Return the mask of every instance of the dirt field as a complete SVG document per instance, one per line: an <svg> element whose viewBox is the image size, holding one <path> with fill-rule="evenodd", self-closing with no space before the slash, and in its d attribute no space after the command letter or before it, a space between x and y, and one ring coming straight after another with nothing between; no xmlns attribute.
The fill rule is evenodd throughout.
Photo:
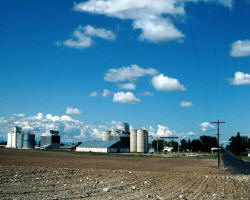
<svg viewBox="0 0 250 200"><path fill-rule="evenodd" d="M210 159L178 158L154 158L114 156L80 154L67 152L45 152L25 150L12 150L0 149L0 199L103 199L194 199L250 199L250 175L231 174L224 169L220 170L216 170L216 160Z"/></svg>

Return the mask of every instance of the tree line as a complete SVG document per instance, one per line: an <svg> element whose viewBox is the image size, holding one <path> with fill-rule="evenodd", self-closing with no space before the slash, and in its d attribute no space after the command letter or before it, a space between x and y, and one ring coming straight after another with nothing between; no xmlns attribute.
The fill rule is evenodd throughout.
<svg viewBox="0 0 250 200"><path fill-rule="evenodd" d="M166 146L173 147L173 151L178 151L179 147L179 151L186 152L211 152L211 148L217 147L217 138L215 137L203 135L198 138L200 139L196 139L190 140L182 139L179 144L178 142L174 141L170 141L168 142L164 140L154 140L152 143L152 149L153 147L156 151L158 146L158 152L160 152L164 150L162 149ZM245 136L241 136L239 132L238 132L236 136L233 136L229 138L229 143L226 147L225 150L230 151L235 154L237 155L241 155L247 153L247 150L250 150L250 137ZM220 146L221 151L225 151L224 150L223 146Z"/></svg>
<svg viewBox="0 0 250 200"><path fill-rule="evenodd" d="M238 132L236 136L232 136L229 140L229 145L226 146L226 150L231 152L237 155L241 155L247 153L247 149L249 149L250 151L250 137L245 136L241 136L239 132Z"/></svg>
<svg viewBox="0 0 250 200"><path fill-rule="evenodd" d="M173 151L178 151L178 144L179 146L179 151L192 152L210 152L212 147L217 147L217 141L216 137L208 136L204 135L197 139L190 140L182 139L180 142L180 144L177 143L179 142L173 141L168 142L163 140L158 140L158 150L161 151L163 150L164 146L168 146L173 147ZM152 147L156 150L157 150L157 140L154 140L152 143Z"/></svg>

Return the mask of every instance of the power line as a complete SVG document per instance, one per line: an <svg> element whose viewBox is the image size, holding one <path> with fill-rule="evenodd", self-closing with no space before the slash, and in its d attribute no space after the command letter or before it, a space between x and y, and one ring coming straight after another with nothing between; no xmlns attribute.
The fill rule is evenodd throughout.
<svg viewBox="0 0 250 200"><path fill-rule="evenodd" d="M194 56L197 68L198 74L199 74L201 91L200 94L204 93L200 96L204 96L202 97L206 98L205 93L206 95L205 90L206 92L204 85L204 79L202 75L201 69L202 67L200 59L199 60L197 45L195 39L193 28L191 23L188 19L189 30L191 37L190 36L191 40L191 43ZM206 112L211 116L210 110L209 107L209 101L205 101L206 103Z"/></svg>

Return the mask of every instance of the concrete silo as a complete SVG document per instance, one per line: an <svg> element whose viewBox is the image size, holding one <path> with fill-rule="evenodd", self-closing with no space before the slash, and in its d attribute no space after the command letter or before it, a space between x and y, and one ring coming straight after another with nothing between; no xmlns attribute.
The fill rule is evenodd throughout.
<svg viewBox="0 0 250 200"><path fill-rule="evenodd" d="M5 147L10 148L17 148L18 133L19 134L20 134L22 130L22 128L17 126L15 127L14 127L13 131L9 133L8 132L8 137L7 146Z"/></svg>
<svg viewBox="0 0 250 200"><path fill-rule="evenodd" d="M135 130L130 130L130 152L137 152L137 131Z"/></svg>
<svg viewBox="0 0 250 200"><path fill-rule="evenodd" d="M148 132L145 130L137 130L137 152L140 153L148 152Z"/></svg>
<svg viewBox="0 0 250 200"><path fill-rule="evenodd" d="M137 152L140 153L144 153L145 146L144 148L145 145L145 142L144 131L142 130L137 130Z"/></svg>
<svg viewBox="0 0 250 200"><path fill-rule="evenodd" d="M103 141L110 141L111 139L111 131L103 131L102 138Z"/></svg>

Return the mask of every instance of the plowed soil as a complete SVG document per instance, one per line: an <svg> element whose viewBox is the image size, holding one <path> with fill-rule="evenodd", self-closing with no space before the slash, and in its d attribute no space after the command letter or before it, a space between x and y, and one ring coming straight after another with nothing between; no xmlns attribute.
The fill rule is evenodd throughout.
<svg viewBox="0 0 250 200"><path fill-rule="evenodd" d="M175 158L139 157L132 157L109 155L92 155L80 153L60 152L44 152L32 150L14 150L0 149L0 199L103 199L198 199L250 199L250 175L230 174L225 168L218 170L216 167L217 161L213 159Z"/></svg>

